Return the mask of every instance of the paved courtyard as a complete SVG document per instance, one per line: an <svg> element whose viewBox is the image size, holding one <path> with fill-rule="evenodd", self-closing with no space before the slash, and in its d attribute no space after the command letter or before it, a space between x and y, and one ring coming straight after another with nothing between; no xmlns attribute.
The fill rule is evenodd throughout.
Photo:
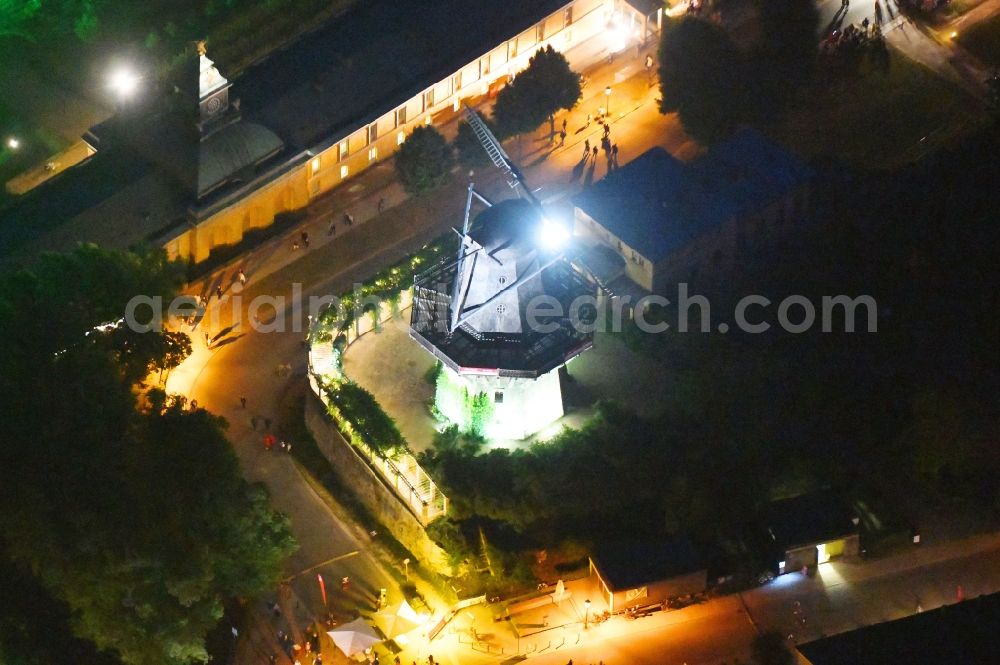
<svg viewBox="0 0 1000 665"><path fill-rule="evenodd" d="M399 317L385 323L381 331L364 335L349 347L344 356L344 369L347 376L372 393L396 423L414 451L426 450L432 444L436 423L430 412L435 387L425 379L434 362L431 356L408 336L409 309ZM564 427L581 427L594 412L594 404L601 399L614 399L643 416L656 416L665 392L664 385L668 378L665 366L629 350L617 335L599 333L595 337L594 347L571 361L567 368L568 377L563 378L565 416L538 434L533 440L550 438ZM501 441L492 443L501 446L523 445L518 442Z"/></svg>

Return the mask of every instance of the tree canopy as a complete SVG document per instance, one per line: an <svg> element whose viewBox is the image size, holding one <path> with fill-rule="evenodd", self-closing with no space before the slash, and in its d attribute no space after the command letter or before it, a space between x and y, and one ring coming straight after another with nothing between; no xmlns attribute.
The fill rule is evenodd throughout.
<svg viewBox="0 0 1000 665"><path fill-rule="evenodd" d="M738 106L736 102L741 87L740 58L738 51L725 31L716 24L690 17L666 21L659 46L660 113L677 112L686 131L701 142L710 143L728 134L738 121Z"/></svg>
<svg viewBox="0 0 1000 665"><path fill-rule="evenodd" d="M530 58L527 68L517 74L513 81L503 88L498 95L493 110L493 114L500 137L504 138L533 131L547 119L554 133L554 114L561 109L569 110L575 106L582 94L580 76L571 69L565 57L550 45L540 49Z"/></svg>
<svg viewBox="0 0 1000 665"><path fill-rule="evenodd" d="M0 555L33 574L51 597L69 609L72 632L130 664L203 662L207 657L203 640L230 599L251 596L275 584L284 559L294 546L286 519L269 508L264 489L245 483L224 433L225 422L203 410L187 410L182 399L142 394L141 382L150 370L170 368L190 351L183 341L168 332L134 333L103 324L119 322L128 300L137 293L172 298L179 267L167 262L162 252L118 253L85 246L68 255L43 255L33 268L0 276L0 314L5 322L0 337L6 352L0 358L0 400L7 408L4 424L8 434L0 445L0 481L8 498L1 516Z"/></svg>
<svg viewBox="0 0 1000 665"><path fill-rule="evenodd" d="M459 163L468 168L490 165L489 157L469 123L463 120L459 122L456 136L452 143L457 154Z"/></svg>
<svg viewBox="0 0 1000 665"><path fill-rule="evenodd" d="M445 182L454 163L454 158L451 148L443 136L432 126L421 125L415 128L396 153L395 166L397 174L405 190L411 194L421 194L437 188Z"/></svg>
<svg viewBox="0 0 1000 665"><path fill-rule="evenodd" d="M780 117L793 97L813 75L818 48L816 32L818 14L812 0L754 0L756 36L752 44L740 47L722 26L714 22L691 16L668 20L664 26L659 47L660 111L664 113L677 112L687 132L700 142L708 144L726 136L740 123L770 122Z"/></svg>

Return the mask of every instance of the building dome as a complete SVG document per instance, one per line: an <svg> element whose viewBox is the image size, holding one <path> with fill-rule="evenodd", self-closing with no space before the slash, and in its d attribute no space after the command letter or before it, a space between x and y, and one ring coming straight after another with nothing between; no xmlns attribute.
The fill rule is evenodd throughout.
<svg viewBox="0 0 1000 665"><path fill-rule="evenodd" d="M202 141L199 148L198 181L198 197L202 196L231 180L277 153L284 147L283 141L273 132L260 124L239 121L221 128Z"/></svg>

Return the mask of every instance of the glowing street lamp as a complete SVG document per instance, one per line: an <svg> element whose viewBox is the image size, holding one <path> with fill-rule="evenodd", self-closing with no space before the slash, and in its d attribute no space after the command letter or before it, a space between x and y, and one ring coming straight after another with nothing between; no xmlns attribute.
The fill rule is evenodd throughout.
<svg viewBox="0 0 1000 665"><path fill-rule="evenodd" d="M585 630L589 628L589 614L591 603L592 602L588 599L584 601L585 611L585 623L584 628Z"/></svg>
<svg viewBox="0 0 1000 665"><path fill-rule="evenodd" d="M9 137L6 143L7 147L12 150L17 150L20 146L20 140L15 137Z"/></svg>
<svg viewBox="0 0 1000 665"><path fill-rule="evenodd" d="M402 562L404 566L404 576L407 581L408 581L408 566L410 562L410 558L404 558Z"/></svg>
<svg viewBox="0 0 1000 665"><path fill-rule="evenodd" d="M116 94L119 99L123 101L132 97L138 89L140 81L139 75L124 66L113 71L109 78L109 88Z"/></svg>

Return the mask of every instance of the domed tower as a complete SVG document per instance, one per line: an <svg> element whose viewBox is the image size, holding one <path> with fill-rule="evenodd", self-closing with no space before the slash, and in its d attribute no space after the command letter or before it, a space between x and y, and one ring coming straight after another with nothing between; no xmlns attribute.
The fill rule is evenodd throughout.
<svg viewBox="0 0 1000 665"><path fill-rule="evenodd" d="M439 412L460 426L477 430L492 439L522 439L531 436L563 415L558 368L592 346L592 334L573 322L573 301L593 294L591 283L564 257L570 234L568 228L548 219L542 206L530 195L518 171L479 117L467 108L466 115L490 156L522 197L493 204L469 185L464 222L456 258L416 277L410 335L444 364L438 383L436 401ZM487 206L470 225L469 218L474 197Z"/></svg>

